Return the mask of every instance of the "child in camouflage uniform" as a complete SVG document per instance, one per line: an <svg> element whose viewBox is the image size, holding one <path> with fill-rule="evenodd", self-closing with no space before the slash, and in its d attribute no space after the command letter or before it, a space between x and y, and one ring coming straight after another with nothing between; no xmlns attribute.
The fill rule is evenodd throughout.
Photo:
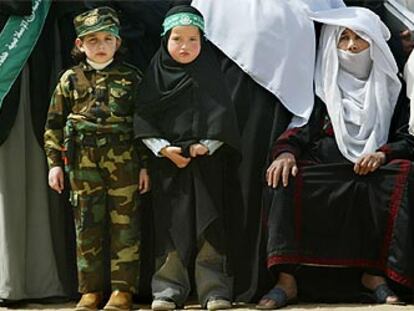
<svg viewBox="0 0 414 311"><path fill-rule="evenodd" d="M76 48L83 56L83 61L63 74L55 90L50 105L44 138L49 167L49 186L60 194L64 187L62 166L65 166L71 185L71 202L74 207L77 247L77 261L79 284L79 290L83 295L76 308L78 310L96 310L102 302L103 280L104 271L102 249L105 226L109 221L111 262L111 280L112 294L104 309L109 310L130 310L132 305L132 293L136 292L136 287L139 265L139 250L140 242L138 218L138 194L149 190L149 179L142 154L138 160L137 144L133 141L132 128L132 120L136 90L140 77L137 68L113 58L121 43L119 35L119 22L115 11L108 7L101 7L86 12L76 17L74 23L78 37L75 42Z"/></svg>

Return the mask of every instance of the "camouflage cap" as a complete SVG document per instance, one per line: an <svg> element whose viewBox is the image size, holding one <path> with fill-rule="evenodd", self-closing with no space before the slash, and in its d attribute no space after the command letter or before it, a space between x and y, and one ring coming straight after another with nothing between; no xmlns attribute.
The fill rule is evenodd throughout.
<svg viewBox="0 0 414 311"><path fill-rule="evenodd" d="M74 18L74 24L76 32L78 37L82 37L89 34L100 31L108 32L119 38L119 31L120 23L117 14L115 10L109 7L99 7L94 9L87 11L79 15Z"/></svg>

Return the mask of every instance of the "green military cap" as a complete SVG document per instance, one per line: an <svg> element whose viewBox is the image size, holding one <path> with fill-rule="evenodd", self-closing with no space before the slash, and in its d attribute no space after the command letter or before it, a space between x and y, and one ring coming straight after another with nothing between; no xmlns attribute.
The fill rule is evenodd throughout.
<svg viewBox="0 0 414 311"><path fill-rule="evenodd" d="M119 31L120 23L116 12L114 9L104 6L106 7L99 7L85 12L79 15L74 18L74 24L76 32L78 37L82 37L95 32L102 31L108 32L119 38Z"/></svg>

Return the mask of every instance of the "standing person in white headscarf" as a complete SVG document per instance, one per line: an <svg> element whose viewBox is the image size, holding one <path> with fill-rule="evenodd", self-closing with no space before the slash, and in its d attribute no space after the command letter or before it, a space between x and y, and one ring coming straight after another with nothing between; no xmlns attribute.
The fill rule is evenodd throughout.
<svg viewBox="0 0 414 311"><path fill-rule="evenodd" d="M240 201L234 213L231 232L235 233L233 245L235 249L235 259L233 268L235 273L235 294L242 294L239 299L244 301L249 300L262 282L258 282L257 261L258 235L261 222L260 217L264 172L266 168L266 159L273 142L286 128L295 114L295 125L304 124L309 117L313 107L313 77L315 58L315 36L313 23L308 17L309 12L341 6L345 6L341 0L294 0L288 1L258 0L193 0L192 4L202 12L206 21L206 36L216 47L236 111L242 143L242 161L239 168L240 187L235 185L231 197L239 196Z"/></svg>
<svg viewBox="0 0 414 311"><path fill-rule="evenodd" d="M409 129L409 133L414 136L414 54L412 51L404 68L404 78L407 84L407 97L410 101L410 112Z"/></svg>
<svg viewBox="0 0 414 311"><path fill-rule="evenodd" d="M322 29L315 73L316 93L318 97L310 120L307 125L290 129L279 137L272 150L273 163L268 167L266 179L269 187L274 188L267 218L268 231L267 252L267 264L270 270L279 274L276 286L263 297L258 306L263 309L282 307L296 298L297 292L295 273L298 265L314 265L336 267L357 267L362 269L361 284L377 303L397 304L399 300L386 283L385 277L406 286L412 286L412 277L414 270L412 259L414 248L410 234L413 222L410 212L409 174L412 173L411 162L414 156L414 138L407 133L406 116L400 106L396 107L401 85L397 75L397 65L386 42L390 35L388 29L372 11L363 8L351 7L316 13L313 18L324 25Z"/></svg>

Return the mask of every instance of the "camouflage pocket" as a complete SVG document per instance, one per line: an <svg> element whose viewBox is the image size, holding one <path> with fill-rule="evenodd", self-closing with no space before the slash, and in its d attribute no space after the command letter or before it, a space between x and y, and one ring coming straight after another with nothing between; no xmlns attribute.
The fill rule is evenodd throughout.
<svg viewBox="0 0 414 311"><path fill-rule="evenodd" d="M74 104L71 110L75 113L83 113L88 111L91 109L91 105L95 102L92 97L92 89L80 89L78 90L74 90L73 95Z"/></svg>
<svg viewBox="0 0 414 311"><path fill-rule="evenodd" d="M109 105L110 111L116 115L124 116L125 115L132 115L133 109L134 104L132 100L132 89L131 85L122 84L121 81L112 81L109 85L109 92L110 96Z"/></svg>

